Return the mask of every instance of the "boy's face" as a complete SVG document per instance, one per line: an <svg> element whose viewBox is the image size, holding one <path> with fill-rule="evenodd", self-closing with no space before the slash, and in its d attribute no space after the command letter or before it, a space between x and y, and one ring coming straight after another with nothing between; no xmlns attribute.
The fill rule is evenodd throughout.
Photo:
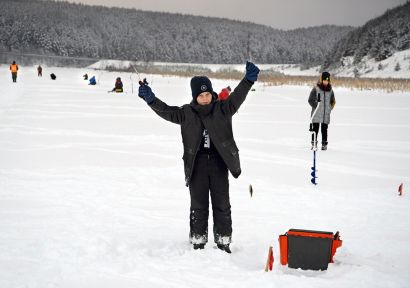
<svg viewBox="0 0 410 288"><path fill-rule="evenodd" d="M323 85L326 86L330 83L329 82L328 80L323 80Z"/></svg>
<svg viewBox="0 0 410 288"><path fill-rule="evenodd" d="M211 103L212 99L212 94L209 92L202 92L202 93L198 95L197 99L197 103L200 105L207 105Z"/></svg>

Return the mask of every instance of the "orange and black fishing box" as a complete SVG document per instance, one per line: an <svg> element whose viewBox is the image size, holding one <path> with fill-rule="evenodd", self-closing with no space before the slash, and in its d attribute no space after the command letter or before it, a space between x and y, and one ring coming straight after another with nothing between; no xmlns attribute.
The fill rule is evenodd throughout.
<svg viewBox="0 0 410 288"><path fill-rule="evenodd" d="M280 261L282 265L287 265L291 268L300 268L304 270L326 270L328 267L328 263L333 263L333 258L337 248L342 247L342 240L340 240L339 232L334 233L330 232L307 230L291 229L286 233L279 236L280 252Z"/></svg>

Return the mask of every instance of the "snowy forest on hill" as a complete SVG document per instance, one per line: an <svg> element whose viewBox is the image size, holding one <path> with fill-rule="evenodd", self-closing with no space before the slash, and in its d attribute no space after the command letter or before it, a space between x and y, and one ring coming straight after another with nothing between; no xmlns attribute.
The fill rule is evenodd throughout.
<svg viewBox="0 0 410 288"><path fill-rule="evenodd" d="M2 0L0 7L0 48L4 51L78 57L147 61L202 63L242 63L250 55L257 63L289 63L320 64L323 58L336 42L354 28L351 27L325 26L284 31L247 22L232 21L226 19L144 11L130 9L108 8L100 6L89 6L65 2L10 0Z"/></svg>
<svg viewBox="0 0 410 288"><path fill-rule="evenodd" d="M346 58L352 58L353 64L359 64L364 58L373 59L377 62L385 60L392 56L394 53L410 49L410 2L389 10L379 17L369 21L364 25L350 32L341 39L326 56L326 64L332 68L338 67L346 65ZM410 63L401 63L405 65Z"/></svg>

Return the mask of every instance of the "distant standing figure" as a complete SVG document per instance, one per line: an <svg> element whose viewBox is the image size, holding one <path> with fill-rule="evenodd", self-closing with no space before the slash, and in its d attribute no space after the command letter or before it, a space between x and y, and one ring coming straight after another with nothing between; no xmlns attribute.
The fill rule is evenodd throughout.
<svg viewBox="0 0 410 288"><path fill-rule="evenodd" d="M113 92L122 93L123 91L123 84L120 77L117 77L115 84L115 86L112 91Z"/></svg>
<svg viewBox="0 0 410 288"><path fill-rule="evenodd" d="M42 67L39 65L37 68L38 73L38 77L42 77Z"/></svg>
<svg viewBox="0 0 410 288"><path fill-rule="evenodd" d="M88 74L84 74L83 76L84 80L88 80Z"/></svg>
<svg viewBox="0 0 410 288"><path fill-rule="evenodd" d="M96 81L95 76L92 76L89 80L89 85L96 85Z"/></svg>
<svg viewBox="0 0 410 288"><path fill-rule="evenodd" d="M310 126L310 131L314 131L316 138L313 134L311 143L313 150L317 145L317 137L319 130L319 126L321 127L322 143L322 150L327 150L328 140L328 126L330 122L330 115L336 103L335 96L332 88L330 74L327 72L323 72L320 77L319 81L316 85L311 91L308 101L312 109L311 116L312 118Z"/></svg>
<svg viewBox="0 0 410 288"><path fill-rule="evenodd" d="M231 87L230 86L226 86L228 87L222 89L221 91L218 95L218 100L226 100L229 96L231 91Z"/></svg>
<svg viewBox="0 0 410 288"><path fill-rule="evenodd" d="M52 80L56 80L56 75L53 73L51 73L50 76Z"/></svg>
<svg viewBox="0 0 410 288"><path fill-rule="evenodd" d="M17 76L18 66L14 60L10 66L10 70L12 75L12 81L15 83L17 79Z"/></svg>

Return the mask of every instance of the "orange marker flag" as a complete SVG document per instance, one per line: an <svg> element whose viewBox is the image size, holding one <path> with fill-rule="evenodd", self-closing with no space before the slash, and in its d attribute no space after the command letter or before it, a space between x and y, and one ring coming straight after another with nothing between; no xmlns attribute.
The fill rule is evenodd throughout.
<svg viewBox="0 0 410 288"><path fill-rule="evenodd" d="M269 248L268 255L265 267L265 272L272 271L273 267L274 258L273 255L273 248L271 245Z"/></svg>

